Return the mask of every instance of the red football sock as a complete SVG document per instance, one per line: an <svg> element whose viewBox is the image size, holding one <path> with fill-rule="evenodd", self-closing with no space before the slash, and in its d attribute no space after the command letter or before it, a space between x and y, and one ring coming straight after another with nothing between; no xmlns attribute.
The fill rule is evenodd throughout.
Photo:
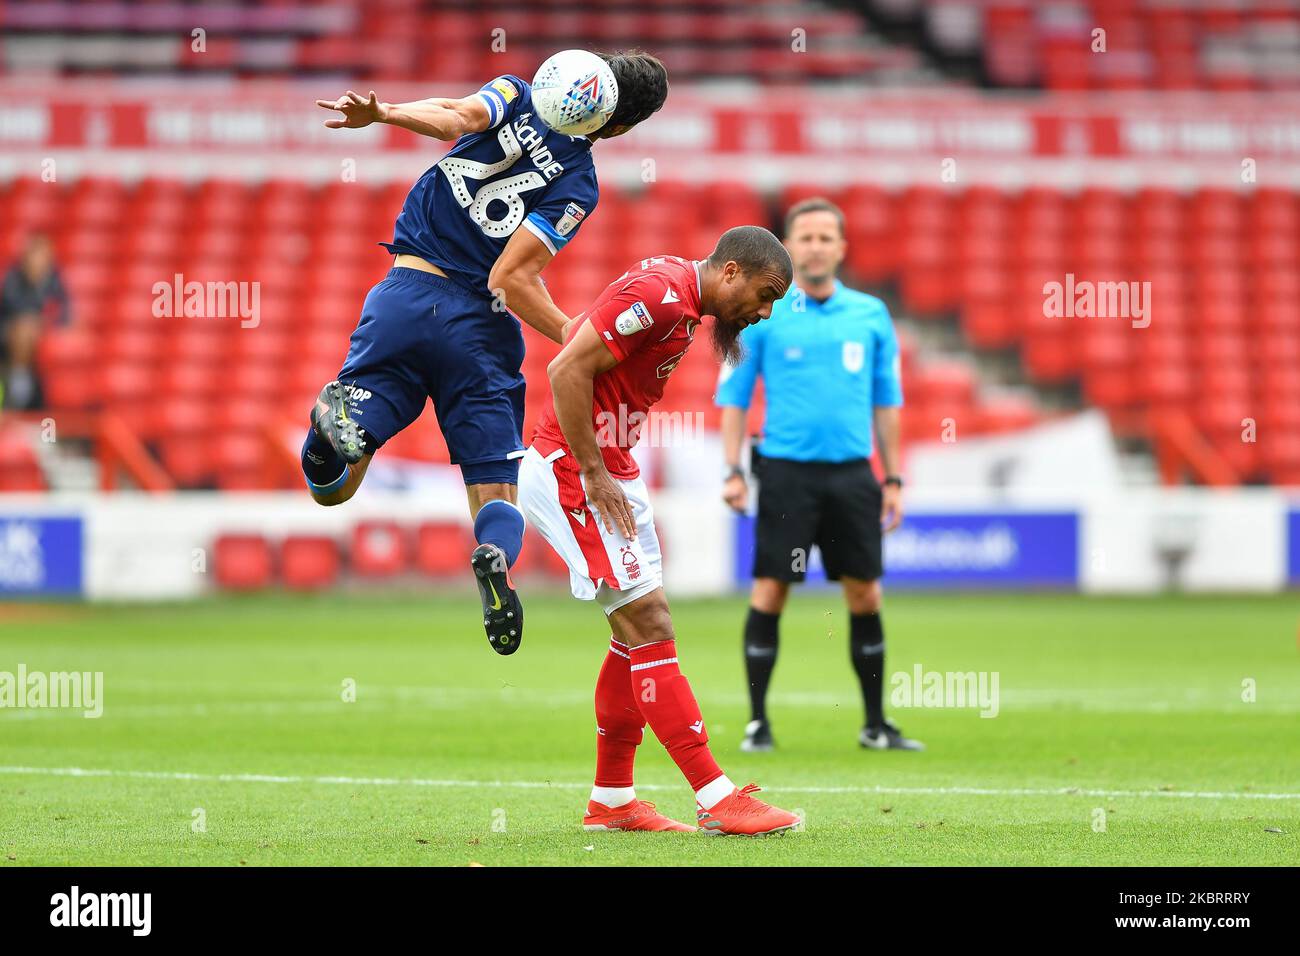
<svg viewBox="0 0 1300 956"><path fill-rule="evenodd" d="M708 738L700 710L687 680L678 667L675 641L669 640L632 648L630 652L631 686L641 713L695 792L723 774L707 747Z"/></svg>
<svg viewBox="0 0 1300 956"><path fill-rule="evenodd" d="M595 693L595 707L597 722L597 757L595 783L597 787L620 788L633 786L633 768L636 750L642 739L645 721L632 693L629 652L627 646L611 638L610 648L599 675Z"/></svg>

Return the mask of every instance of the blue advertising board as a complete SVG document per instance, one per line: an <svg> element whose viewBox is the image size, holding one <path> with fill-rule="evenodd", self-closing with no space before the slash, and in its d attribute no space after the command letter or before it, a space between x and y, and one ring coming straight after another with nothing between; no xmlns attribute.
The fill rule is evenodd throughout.
<svg viewBox="0 0 1300 956"><path fill-rule="evenodd" d="M1293 585L1300 585L1300 510L1290 510L1287 515L1287 552L1288 582Z"/></svg>
<svg viewBox="0 0 1300 956"><path fill-rule="evenodd" d="M0 596L80 595L83 587L83 523L79 516L37 516L0 514Z"/></svg>
<svg viewBox="0 0 1300 956"><path fill-rule="evenodd" d="M1080 521L1077 512L1006 512L911 513L900 528L885 537L884 553L885 581L891 586L939 587L1073 588L1079 585L1079 549ZM751 579L754 545L754 518L747 515L736 519L735 556L735 583L746 586ZM808 562L808 582L826 580L820 557L815 549Z"/></svg>

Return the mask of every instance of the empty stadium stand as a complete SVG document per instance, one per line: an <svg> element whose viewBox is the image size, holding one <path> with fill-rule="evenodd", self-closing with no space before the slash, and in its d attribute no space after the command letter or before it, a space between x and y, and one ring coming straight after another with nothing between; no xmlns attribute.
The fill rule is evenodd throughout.
<svg viewBox="0 0 1300 956"><path fill-rule="evenodd" d="M657 51L677 79L794 83L853 80L871 84L905 76L915 83L958 62L977 60L987 85L1063 90L1294 90L1300 87L1300 10L1289 0L882 0L816 4L777 0L474 0L263 0L97 2L93 0L10 0L0 6L0 67L10 72L74 75L149 74L202 77L344 76L373 81L428 78L465 79L508 73L527 75L558 45L612 48L636 44ZM911 34L890 30L899 24L911 26ZM964 73L947 69L950 82Z"/></svg>
<svg viewBox="0 0 1300 956"><path fill-rule="evenodd" d="M900 193L855 185L832 195L846 210L850 227L849 274L870 287L896 287L903 314L924 319L954 314L974 350L1017 350L1029 381L1044 386L1077 383L1084 399L1131 428L1144 428L1143 415L1169 408L1191 409L1197 425L1244 479L1300 480L1300 348L1300 220L1295 195L1280 189L1121 192L1095 188L1074 195L1048 190L910 188ZM318 387L338 370L362 298L389 265L386 254L369 243L387 237L406 186L263 184L145 180L132 188L117 181L85 179L64 187L19 179L0 191L0 203L12 213L0 229L0 257L11 256L28 227L52 228L76 309L73 328L48 333L40 354L52 410L110 408L135 429L181 486L261 487L264 442L248 428L214 429L213 422L301 421ZM814 184L791 186L770 206L751 190L727 184L700 187L663 183L639 197L610 190L582 234L583 255L560 255L546 276L560 306L573 312L631 262L646 254L670 250L704 256L721 228L743 222L771 222L778 207L820 189ZM934 437L940 419L954 415L978 432L1023 426L1041 415L1021 402L982 404L970 366L951 362L921 363L907 347L908 438ZM1092 282L1149 280L1155 321L1143 329L1123 318L1049 318L1042 286L1069 275ZM156 286L169 296L178 273L186 280L260 282L260 315L255 328L238 318L155 315ZM702 348L677 372L665 410L704 411L708 425L717 425L711 399L717 369ZM438 430L426 421L392 443L391 453L432 461L447 460ZM530 332L525 372L531 382L530 421L545 386L545 367L556 347ZM38 470L26 459L5 481L38 480ZM1271 439L1253 443L1239 440L1246 418Z"/></svg>
<svg viewBox="0 0 1300 956"><path fill-rule="evenodd" d="M369 242L388 237L406 187L400 184L375 190L354 184L313 188L289 180L256 185L211 180L191 187L172 181L146 180L131 188L115 180L83 179L67 187L20 179L0 191L0 200L13 214L0 229L0 258L10 256L30 228L51 230L75 304L74 326L45 335L40 357L50 408L57 412L112 409L152 450L181 487L264 488L266 443L252 422L301 422L319 386L336 374L366 291L388 268L388 256ZM599 214L584 226L584 255L561 255L547 272L548 286L559 304L573 312L637 259L660 251L705 256L719 233L732 224L772 221L773 213L755 192L732 183L694 188L665 182L639 198L607 190ZM258 318L160 315L159 297L172 304L178 275L181 282L258 282ZM705 348L679 368L663 409L704 413L707 426L717 427L712 397L717 371ZM915 396L946 396L948 411L960 413L976 407L970 371L960 366L914 369L909 349L904 356ZM391 442L388 454L446 462L448 451L430 417ZM545 367L557 347L530 331L525 374L532 383L528 419L530 428L546 385ZM1032 409L989 408L977 429L1009 427L1033 419ZM25 468L10 477L10 481L38 479L38 469ZM243 427L213 428L218 421Z"/></svg>
<svg viewBox="0 0 1300 956"><path fill-rule="evenodd" d="M53 71L68 75L107 73L261 76L345 75L375 80L426 78L465 79L511 73L530 76L538 63L558 48L582 45L602 49L628 46L630 40L661 55L676 79L734 78L772 82L865 78L916 67L920 58L914 51L879 41L856 12L776 0L675 0L655 3L609 0L604 2L495 0L468 2L405 0L278 0L257 3L217 2L192 4L169 0L109 4L84 0L19 0L0 5L0 29L4 30L3 63L11 71ZM796 29L804 33L799 57L792 55Z"/></svg>
<svg viewBox="0 0 1300 956"><path fill-rule="evenodd" d="M1294 90L1300 87L1300 9L1290 0L947 0L858 0L858 6L894 37L900 24L912 27L919 46L925 46L939 61L973 59L982 65L984 81L993 86L1038 87L1061 91L1086 90Z"/></svg>
<svg viewBox="0 0 1300 956"><path fill-rule="evenodd" d="M1163 435L1194 443L1222 481L1300 482L1300 225L1297 192L1277 185L1152 187L1149 176L1139 188L849 185L828 190L849 216L849 282L887 295L898 314L926 329L954 328L967 355L1009 361L1047 403L987 390L977 363L922 355L905 334L905 440L934 439L944 419L959 419L967 435L1018 428L1042 419L1052 405L1102 407L1120 434L1161 445ZM1061 91L1176 90L1275 92L1300 88L1300 10L1289 0L866 0L809 5L777 0L546 1L326 0L105 2L10 0L0 4L0 71L20 78L144 75L160 86L213 77L442 81L531 71L556 45L626 46L630 39L664 57L676 82L739 79L779 84L874 83L962 61L977 61L985 84ZM50 231L73 302L74 325L47 333L39 351L49 410L85 434L104 409L114 414L115 459L151 487L246 489L296 485L297 477L273 450L277 435L303 426L310 400L337 371L366 291L389 267L383 250L408 182L310 184L278 169L271 178L118 178L90 175L49 184L27 174L0 182L0 264L8 264L31 229ZM634 260L660 252L704 256L723 228L748 221L779 227L779 212L798 197L829 192L823 183L790 183L774 195L738 178L691 184L666 178L638 192L606 185L598 212L545 274L554 299L573 313ZM1052 317L1044 307L1044 286L1070 276L1086 282L1150 282L1153 322L1141 329L1122 319ZM166 314L178 281L257 284L257 320ZM40 490L49 482L28 423L0 421L0 488ZM663 410L699 411L713 428L716 367L701 348L676 373ZM448 455L431 414L390 443L390 455L443 463ZM528 331L529 428L555 346ZM1250 135L1285 136L1285 115L1261 119ZM790 56L798 30L806 31L807 53ZM417 566L426 552L420 536L411 547ZM1096 29L1104 30L1105 53L1093 52ZM156 474L137 445L162 463Z"/></svg>

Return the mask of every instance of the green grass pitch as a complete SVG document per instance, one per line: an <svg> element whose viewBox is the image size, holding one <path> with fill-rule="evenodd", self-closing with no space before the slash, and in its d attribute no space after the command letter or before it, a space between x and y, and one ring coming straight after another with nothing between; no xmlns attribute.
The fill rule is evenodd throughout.
<svg viewBox="0 0 1300 956"><path fill-rule="evenodd" d="M1088 598L1062 595L890 594L886 605L888 671L998 671L1001 697L998 717L983 720L974 709L893 709L897 723L930 746L922 755L859 750L860 702L847 656L846 615L835 591L800 591L786 613L770 708L779 751L745 756L737 747L747 715L739 638L744 598L673 602L682 664L701 702L715 753L733 781L759 781L771 802L806 813L807 829L776 840L706 839L694 834L588 834L579 827L593 765L592 689L608 638L598 610L561 595L527 594L528 628L521 652L508 659L492 654L480 630L476 597L466 593L249 597L155 606L0 606L0 671L103 671L105 711L97 721L66 710L0 710L0 866L79 864L739 865L1138 864L1294 864L1300 857L1300 665L1294 597ZM692 821L692 795L649 732L637 762L640 793L680 819ZM343 701L346 681L355 681L356 701Z"/></svg>

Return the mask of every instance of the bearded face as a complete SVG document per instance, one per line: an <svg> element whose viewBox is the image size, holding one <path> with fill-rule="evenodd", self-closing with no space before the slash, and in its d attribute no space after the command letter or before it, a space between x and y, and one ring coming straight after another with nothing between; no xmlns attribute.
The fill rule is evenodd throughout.
<svg viewBox="0 0 1300 956"><path fill-rule="evenodd" d="M716 356L721 362L735 364L739 362L744 353L743 345L740 340L740 335L744 327L741 323L730 321L716 316L710 327L710 339Z"/></svg>

